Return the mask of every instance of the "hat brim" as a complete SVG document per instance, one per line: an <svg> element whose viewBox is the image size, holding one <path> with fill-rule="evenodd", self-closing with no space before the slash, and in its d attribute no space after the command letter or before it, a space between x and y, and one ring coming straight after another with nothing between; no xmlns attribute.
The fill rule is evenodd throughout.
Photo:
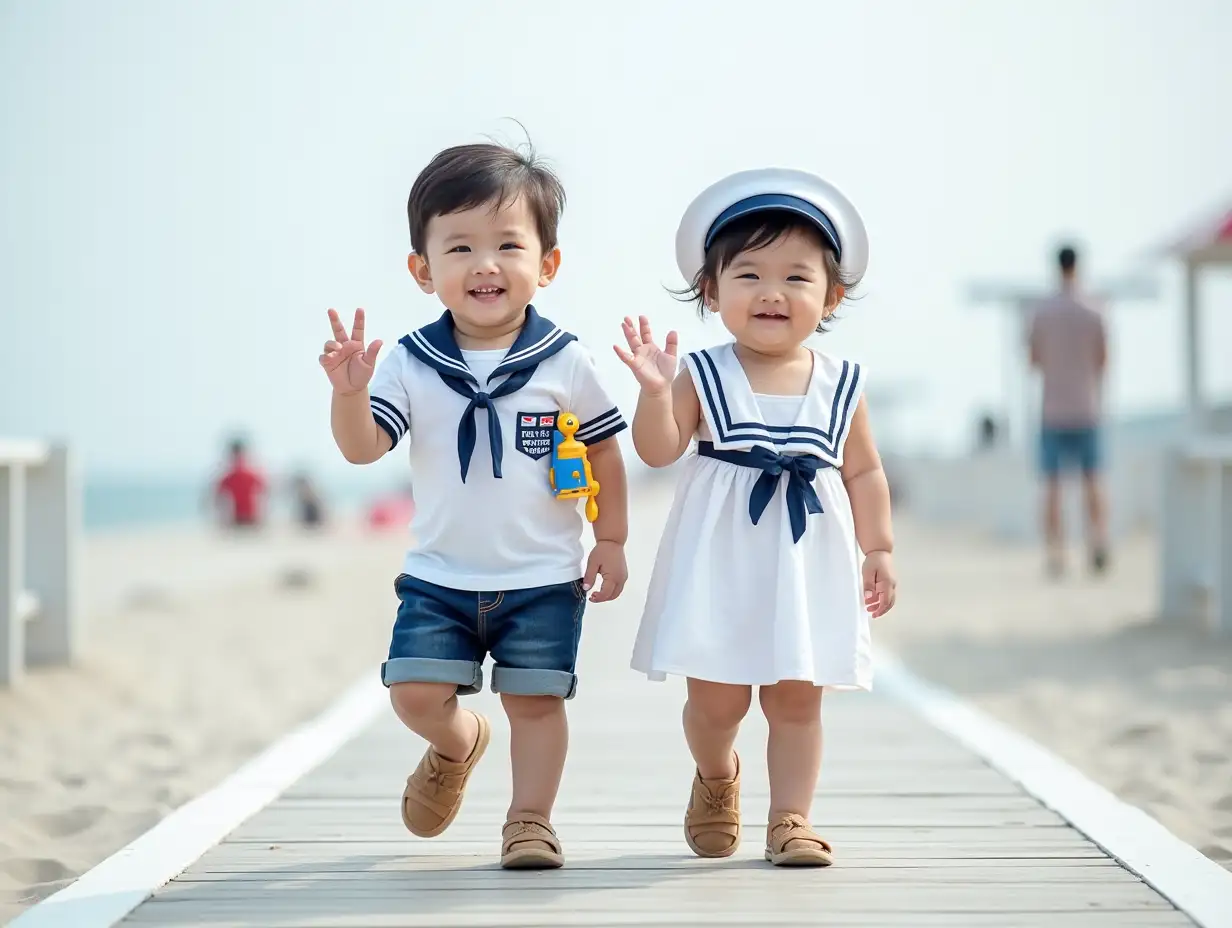
<svg viewBox="0 0 1232 928"><path fill-rule="evenodd" d="M729 176L706 188L688 207L677 230L676 251L678 267L686 280L692 282L703 265L707 249L721 229L740 218L762 211L787 211L805 218L814 224L838 256L840 271L848 281L858 281L864 274L868 261L868 237L862 218L848 199L832 184L812 174L794 169L771 168L740 172Z"/></svg>

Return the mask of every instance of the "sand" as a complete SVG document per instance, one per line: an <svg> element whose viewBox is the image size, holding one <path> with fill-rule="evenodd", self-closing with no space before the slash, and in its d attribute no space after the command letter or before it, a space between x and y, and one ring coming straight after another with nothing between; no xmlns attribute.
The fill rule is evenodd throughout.
<svg viewBox="0 0 1232 928"><path fill-rule="evenodd" d="M216 784L290 728L318 713L364 672L378 673L395 607L393 581L400 564L405 533L370 536L346 526L316 539L285 530L238 539L191 529L90 537L83 553L83 584L90 621L89 651L78 667L33 672L14 690L0 693L0 924L62 886L148 829L168 812Z"/></svg>
<svg viewBox="0 0 1232 928"><path fill-rule="evenodd" d="M1116 552L1112 572L1097 580L1085 574L1075 551L1068 578L1055 583L1044 580L1039 552L1033 546L1009 546L972 535L929 528L899 518L900 605L875 627L875 640L893 649L917 674L951 689L1046 747L1121 798L1145 810L1183 840L1232 870L1232 636L1217 638L1201 628L1156 622L1156 545L1149 536L1130 537Z"/></svg>

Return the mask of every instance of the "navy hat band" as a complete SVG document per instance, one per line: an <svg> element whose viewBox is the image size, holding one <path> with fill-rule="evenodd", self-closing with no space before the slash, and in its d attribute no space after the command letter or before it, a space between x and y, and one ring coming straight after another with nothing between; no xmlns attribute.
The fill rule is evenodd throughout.
<svg viewBox="0 0 1232 928"><path fill-rule="evenodd" d="M813 204L802 198L786 194L769 193L751 196L738 201L721 212L711 225L705 237L703 249L708 250L717 234L733 221L756 212L773 211L784 211L794 213L810 220L819 230L836 255L841 260L841 244L836 230L828 216Z"/></svg>

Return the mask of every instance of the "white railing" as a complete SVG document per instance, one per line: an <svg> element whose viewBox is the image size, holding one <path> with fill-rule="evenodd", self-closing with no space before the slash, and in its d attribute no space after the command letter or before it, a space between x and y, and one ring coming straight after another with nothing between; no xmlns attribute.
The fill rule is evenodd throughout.
<svg viewBox="0 0 1232 928"><path fill-rule="evenodd" d="M81 502L80 485L69 448L40 442L0 439L0 688L15 684L27 666L70 663L77 655L81 637L77 588L77 564Z"/></svg>

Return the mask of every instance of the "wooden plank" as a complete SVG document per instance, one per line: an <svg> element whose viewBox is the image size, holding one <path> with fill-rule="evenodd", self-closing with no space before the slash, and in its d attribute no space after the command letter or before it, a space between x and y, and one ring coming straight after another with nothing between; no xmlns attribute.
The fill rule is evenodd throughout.
<svg viewBox="0 0 1232 928"><path fill-rule="evenodd" d="M527 885L524 875L501 870L493 860L450 858L454 866L437 865L430 868L405 867L402 861L386 861L381 865L363 869L335 870L325 873L313 869L289 868L228 873L209 872L182 876L175 881L177 888L194 883L254 882L269 887L298 882L357 883L376 892L391 884L415 890L483 890ZM1062 865L1042 866L1021 862L1016 866L994 866L968 861L960 865L902 864L872 868L842 862L825 875L826 886L891 884L904 887L920 884L1025 884L1064 883L1108 884L1139 883L1140 879L1112 863L1083 866ZM712 862L682 858L670 865L623 867L592 860L587 867L571 865L548 878L553 888L634 888L646 885L649 876L662 879L664 871L689 874L690 884L715 889L730 884L744 886L764 878L765 862L744 858L716 865ZM174 898L175 890L165 896Z"/></svg>
<svg viewBox="0 0 1232 928"><path fill-rule="evenodd" d="M382 858L406 861L469 857L472 864L486 865L497 859L500 836L495 832L480 838L459 837L448 842L417 844L359 841L284 843L228 843L202 860L212 861L208 866L224 870L242 868L270 853L295 855L309 866L331 866L347 867L359 862ZM1075 858L1108 859L1095 845L1073 843L1061 837L1051 840L1011 842L1008 838L991 837L978 841L897 841L891 837L879 842L834 840L837 857L846 864L870 865L877 860L935 861L944 859L963 860L999 858L1029 862L1042 858ZM571 864L591 859L629 863L645 859L677 857L684 861L679 836L668 840L596 840L571 842L565 850ZM758 841L753 840L739 853L756 857L761 849ZM379 848L388 849L384 854L374 853Z"/></svg>
<svg viewBox="0 0 1232 928"><path fill-rule="evenodd" d="M890 807L895 816L908 815L922 807L937 811L1001 815L1030 812L1038 809L1038 803L1023 794L981 795L956 794L934 795L875 793L836 795L822 791L814 801L815 817L820 821L831 820L830 813L842 808L861 814L875 807ZM636 824L645 819L657 822L682 816L686 802L678 795L638 795L637 789L616 788L575 793L561 798L554 816L602 824L609 820ZM401 792L400 788L396 793L373 797L344 797L283 799L270 806L264 813L291 816L309 815L315 818L382 819L398 808ZM477 795L467 797L463 805L469 819L505 813L507 804L501 796ZM759 823L756 813L768 802L768 795L760 791L741 792L746 823ZM631 805L639 811L631 818L627 810ZM1049 823L1062 823L1050 817Z"/></svg>
<svg viewBox="0 0 1232 928"><path fill-rule="evenodd" d="M245 878L245 874L257 874L267 879L286 874L329 875L347 873L393 872L404 873L498 869L492 854L457 855L353 854L346 845L329 845L329 854L288 855L282 846L260 851L253 855L205 858L176 879L186 881L226 877ZM1002 857L986 853L947 856L927 853L895 856L879 856L885 849L873 848L845 852L835 867L876 869L917 868L1029 868L1055 870L1108 870L1134 877L1107 857L1067 855L1043 856L1038 850L1028 851L1004 849ZM603 870L697 869L708 863L691 856L641 853L618 856L596 848L569 854L568 869L572 871ZM319 847L314 844L288 847Z"/></svg>
<svg viewBox="0 0 1232 928"><path fill-rule="evenodd" d="M265 913L228 916L211 913L198 916L186 906L151 904L122 923L167 928L357 928L415 928L401 912L316 917L308 921ZM1036 924L1020 915L1008 913L920 912L890 913L845 912L832 914L818 905L807 912L797 914L776 913L772 928L1022 928ZM745 916L720 913L697 914L685 911L664 913L648 917L644 914L594 913L583 921L571 918L567 924L579 928L702 928L755 925L766 928L766 922L750 922ZM1193 928L1192 922L1176 911L1049 913L1046 920L1047 928ZM475 916L468 913L451 913L447 924L453 928L563 928L560 920L545 920L533 914Z"/></svg>
<svg viewBox="0 0 1232 928"><path fill-rule="evenodd" d="M1064 823L1055 813L1037 806L1014 809L982 808L958 804L942 805L942 799L895 804L891 807L868 797L849 797L841 802L820 804L814 818L822 831L838 826L897 827L961 827L982 826L990 828L1025 825L1058 826ZM264 842L306 840L393 840L408 835L395 809L388 806L356 809L320 808L308 814L280 805L262 811L233 832L227 840ZM600 819L579 820L563 813L553 819L563 843L582 837L583 830L598 829L597 840L653 840L657 838L678 839L681 825L637 811L622 817L618 809ZM487 816L488 822L477 821L475 814L454 823L450 829L452 837L487 836L498 830L503 820L503 814ZM746 819L746 827L755 832L765 827L752 815ZM670 817L677 818L680 810L677 806Z"/></svg>
<svg viewBox="0 0 1232 928"><path fill-rule="evenodd" d="M879 913L845 912L833 915L822 909L796 917L775 913L774 928L1023 928L1032 924L1016 914L992 912L923 912ZM399 913L376 913L357 921L355 916L314 918L309 922L272 916L219 916L214 913L198 918L182 906L157 906L151 911L134 913L124 924L131 926L154 926L164 928L355 928L407 928L412 924ZM1047 928L1193 928L1193 924L1178 911L1162 912L1119 912L1047 913ZM570 918L570 928L705 928L757 924L762 928L766 924L749 922L742 916L731 918L718 913L702 917L690 912L668 912L648 919L643 913L625 917L621 913L597 914L584 922ZM531 914L515 916L472 916L452 913L448 922L452 928L562 928L562 921L541 921Z"/></svg>
<svg viewBox="0 0 1232 928"><path fill-rule="evenodd" d="M890 765L874 764L859 767L835 765L823 770L818 792L823 795L869 794L926 795L1023 795L1022 790L989 768L925 769L908 779ZM384 798L399 796L410 769L359 769L350 761L349 770L341 765L325 769L297 783L284 794L285 799ZM751 798L768 795L768 789L764 783L750 779L742 787L742 796ZM569 787L561 797L564 802L573 794L573 782L579 779L577 769L571 769ZM594 795L606 790L606 783L587 784L586 795Z"/></svg>
<svg viewBox="0 0 1232 928"><path fill-rule="evenodd" d="M249 913L309 919L399 911L409 926L436 925L455 914L560 916L572 919L591 914L640 913L650 919L664 912L687 910L695 914L724 914L764 920L776 911L808 911L818 905L822 894L827 912L1003 912L1029 916L1058 912L1165 910L1172 907L1142 883L1105 884L1095 893L1085 883L905 884L888 893L884 884L869 886L833 883L814 872L800 872L732 883L732 891L716 892L710 883L679 877L669 884L649 877L634 885L595 888L556 886L552 874L525 872L518 886L491 883L459 891L426 889L393 878L370 884L333 880L298 882L284 886L239 881L220 884L172 882L157 898L158 907L193 906L203 913L234 915Z"/></svg>

